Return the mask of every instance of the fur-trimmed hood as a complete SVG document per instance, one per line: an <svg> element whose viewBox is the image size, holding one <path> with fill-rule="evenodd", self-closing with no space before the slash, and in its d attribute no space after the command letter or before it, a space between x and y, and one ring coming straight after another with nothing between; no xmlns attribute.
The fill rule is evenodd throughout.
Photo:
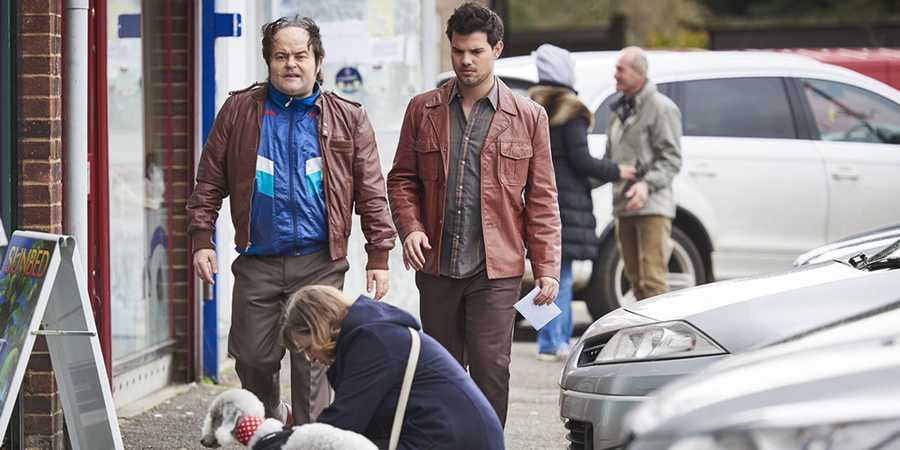
<svg viewBox="0 0 900 450"><path fill-rule="evenodd" d="M584 118L589 121L588 130L592 130L594 123L594 116L582 102L577 97L574 91L565 87L542 85L534 85L529 90L529 94L530 98L544 107L548 115L550 127L563 125L575 118Z"/></svg>

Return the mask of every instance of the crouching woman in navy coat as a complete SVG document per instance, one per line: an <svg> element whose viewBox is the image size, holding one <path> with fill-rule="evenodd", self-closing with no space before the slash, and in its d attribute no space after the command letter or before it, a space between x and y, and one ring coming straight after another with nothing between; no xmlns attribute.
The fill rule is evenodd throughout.
<svg viewBox="0 0 900 450"><path fill-rule="evenodd" d="M303 288L292 295L285 307L281 335L284 346L292 351L303 352L310 361L319 361L330 366L326 375L335 393L333 403L319 415L317 421L363 434L383 449L387 446L411 345L409 326L419 331L421 348L401 431L398 449L504 449L504 440L501 425L493 409L483 394L453 357L436 340L421 332L421 327L414 317L402 309L361 296L353 301L335 287L316 285Z"/></svg>

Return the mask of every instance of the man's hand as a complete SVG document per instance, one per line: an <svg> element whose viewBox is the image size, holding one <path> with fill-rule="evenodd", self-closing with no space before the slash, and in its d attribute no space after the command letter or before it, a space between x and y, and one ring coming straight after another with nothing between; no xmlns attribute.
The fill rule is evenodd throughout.
<svg viewBox="0 0 900 450"><path fill-rule="evenodd" d="M407 271L411 268L418 271L424 267L425 259L423 249L428 250L432 248L425 233L420 231L414 231L407 236L403 243L403 260Z"/></svg>
<svg viewBox="0 0 900 450"><path fill-rule="evenodd" d="M637 170L634 166L626 165L619 165L619 180L634 180L637 174Z"/></svg>
<svg viewBox="0 0 900 450"><path fill-rule="evenodd" d="M389 274L388 270L367 270L366 273L367 282L366 287L366 292L371 294L373 287L373 283L375 286L375 293L373 298L376 300L380 300L385 295L389 289Z"/></svg>
<svg viewBox="0 0 900 450"><path fill-rule="evenodd" d="M538 306L551 304L556 299L558 292L559 284L557 280L551 277L540 277L535 280L535 285L540 288L540 293L534 298L534 304Z"/></svg>
<svg viewBox="0 0 900 450"><path fill-rule="evenodd" d="M200 249L195 252L193 256L193 264L196 275L209 284L216 284L212 276L212 275L218 273L217 263L215 250L209 249Z"/></svg>
<svg viewBox="0 0 900 450"><path fill-rule="evenodd" d="M625 197L630 199L626 204L626 212L634 212L643 208L649 196L649 186L646 182L640 181L632 186L625 194Z"/></svg>

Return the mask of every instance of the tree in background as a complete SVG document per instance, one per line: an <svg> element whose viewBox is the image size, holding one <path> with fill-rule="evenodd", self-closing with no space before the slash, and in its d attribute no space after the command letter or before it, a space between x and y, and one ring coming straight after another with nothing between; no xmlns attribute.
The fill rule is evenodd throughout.
<svg viewBox="0 0 900 450"><path fill-rule="evenodd" d="M641 1L617 0L586 1L582 0L492 0L503 5L507 28L516 32L579 30L603 28L608 26L612 17L619 15L626 17L626 44L652 48L709 48L709 40L705 25L710 21L724 19L837 19L845 21L880 18L894 14L900 14L900 0L645 0Z"/></svg>
<svg viewBox="0 0 900 450"><path fill-rule="evenodd" d="M656 0L654 1L615 1L613 10L627 18L627 27L626 42L630 45L636 45L648 48L698 48L703 49L708 47L708 37L703 25L710 16L709 11L703 6L692 0Z"/></svg>
<svg viewBox="0 0 900 450"><path fill-rule="evenodd" d="M575 0L507 0L504 5L506 12L504 20L508 30L519 32L535 31L586 30L607 27L613 15L625 16L628 30L625 39L627 44L648 47L678 47L707 48L708 39L702 25L709 14L706 8L693 0L664 0L642 1L608 0L593 1Z"/></svg>
<svg viewBox="0 0 900 450"><path fill-rule="evenodd" d="M717 16L756 18L800 17L843 18L879 17L885 14L900 13L900 2L893 0L697 0Z"/></svg>
<svg viewBox="0 0 900 450"><path fill-rule="evenodd" d="M605 26L612 16L610 0L594 1L572 0L551 1L541 0L509 0L504 3L508 13L504 19L505 27L521 32L528 31L548 31L589 29Z"/></svg>

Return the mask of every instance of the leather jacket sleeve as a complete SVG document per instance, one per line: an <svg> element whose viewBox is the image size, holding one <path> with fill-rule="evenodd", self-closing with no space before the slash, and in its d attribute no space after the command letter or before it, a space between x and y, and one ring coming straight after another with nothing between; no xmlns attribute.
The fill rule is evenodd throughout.
<svg viewBox="0 0 900 450"><path fill-rule="evenodd" d="M558 194L550 149L549 126L546 112L541 107L531 144L533 153L528 175L527 188L525 194L525 239L533 272L535 278L551 277L559 281L561 261L561 224L558 205Z"/></svg>
<svg viewBox="0 0 900 450"><path fill-rule="evenodd" d="M356 119L358 126L353 140L356 147L352 166L354 182L354 195L356 212L360 217L361 228L367 242L365 246L368 255L367 270L388 270L388 253L394 246L396 234L392 221L388 204L384 177L376 143L374 131L364 109L359 107Z"/></svg>
<svg viewBox="0 0 900 450"><path fill-rule="evenodd" d="M391 209L394 222L397 228L401 244L409 234L415 231L425 232L425 227L421 219L422 215L420 208L420 195L424 191L418 176L415 148L419 126L417 122L419 108L410 103L405 114L395 155L392 168L388 176L387 183L390 194Z"/></svg>
<svg viewBox="0 0 900 450"><path fill-rule="evenodd" d="M192 237L193 245L192 252L202 249L215 249L215 244L211 241L216 230L215 225L223 199L229 195L226 179L225 156L230 130L232 126L230 119L234 98L229 97L217 115L206 143L202 151L197 171L196 184L186 207L188 219L188 234Z"/></svg>

